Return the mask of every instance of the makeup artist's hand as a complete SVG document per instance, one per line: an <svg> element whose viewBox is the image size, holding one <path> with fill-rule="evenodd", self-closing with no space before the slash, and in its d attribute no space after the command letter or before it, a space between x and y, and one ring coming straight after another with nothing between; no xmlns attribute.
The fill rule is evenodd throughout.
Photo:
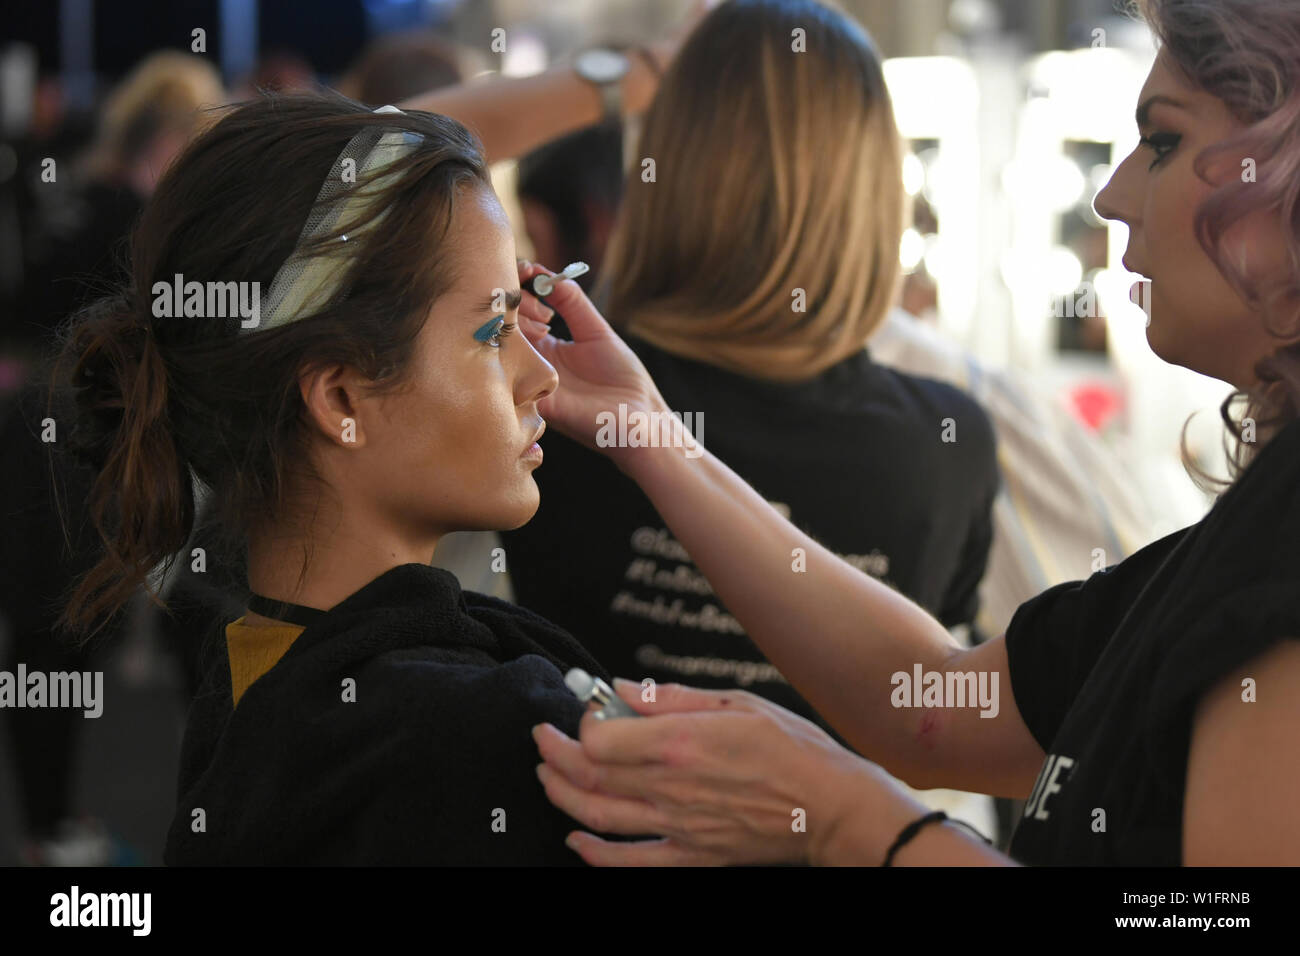
<svg viewBox="0 0 1300 956"><path fill-rule="evenodd" d="M766 700L743 691L709 691L673 684L657 685L654 702L643 702L641 685L619 679L616 692L646 718L597 719L589 712L582 718L578 742L546 723L533 729L543 761L538 773L550 801L569 815L599 833L659 834L667 839L626 843L606 841L580 830L570 836L569 845L592 865L714 865L824 861L826 840L850 817L872 812L872 792L888 799L889 778L873 765L842 748L816 725Z"/></svg>
<svg viewBox="0 0 1300 956"><path fill-rule="evenodd" d="M574 341L562 341L549 334L547 323L554 312L525 289L519 312L519 327L540 354L559 371L559 388L538 404L541 415L562 433L621 462L634 449L597 447L597 416L604 411L618 415L619 404L626 404L628 412L669 412L668 407L640 359L613 330L574 280L565 280L557 284L547 299L563 316ZM554 271L523 260L519 261L521 284L539 274L554 275Z"/></svg>

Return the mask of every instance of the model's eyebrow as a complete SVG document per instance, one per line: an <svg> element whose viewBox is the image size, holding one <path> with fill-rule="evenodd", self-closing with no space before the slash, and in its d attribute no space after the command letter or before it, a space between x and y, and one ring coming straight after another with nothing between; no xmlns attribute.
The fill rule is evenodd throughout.
<svg viewBox="0 0 1300 956"><path fill-rule="evenodd" d="M1135 114L1136 123L1139 128L1149 126L1149 114L1152 107L1160 102L1177 109L1188 110L1187 104L1165 94L1156 94L1143 101L1138 107Z"/></svg>
<svg viewBox="0 0 1300 956"><path fill-rule="evenodd" d="M509 292L505 293L504 304L506 312L517 309L521 305L523 292L519 289ZM499 314L503 311L496 306L500 300L499 296L494 294L477 307L476 312L488 312Z"/></svg>

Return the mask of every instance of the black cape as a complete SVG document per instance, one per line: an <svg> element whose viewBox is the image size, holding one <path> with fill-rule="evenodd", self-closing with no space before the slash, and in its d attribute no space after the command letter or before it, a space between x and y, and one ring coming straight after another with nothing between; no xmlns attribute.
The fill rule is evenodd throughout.
<svg viewBox="0 0 1300 956"><path fill-rule="evenodd" d="M305 629L282 658L248 689L233 709L228 659L220 655L190 713L182 751L177 807L163 855L167 865L314 864L583 865L562 840L580 825L549 803L534 770L540 759L530 728L545 720L575 738L584 707L563 684L563 672L576 665L608 681L610 674L567 633L523 608L460 588L454 574L415 563L393 567L329 611L327 617ZM345 701L345 680L355 681L355 701Z"/></svg>

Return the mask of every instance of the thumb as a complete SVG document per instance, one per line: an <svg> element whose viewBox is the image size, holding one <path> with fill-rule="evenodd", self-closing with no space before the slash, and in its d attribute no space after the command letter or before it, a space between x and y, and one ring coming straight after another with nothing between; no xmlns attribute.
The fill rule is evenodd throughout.
<svg viewBox="0 0 1300 956"><path fill-rule="evenodd" d="M675 683L660 684L650 681L649 685L615 677L613 683L614 691L639 713L647 715L706 710L755 711L758 699L747 692L738 690L714 690L691 687Z"/></svg>

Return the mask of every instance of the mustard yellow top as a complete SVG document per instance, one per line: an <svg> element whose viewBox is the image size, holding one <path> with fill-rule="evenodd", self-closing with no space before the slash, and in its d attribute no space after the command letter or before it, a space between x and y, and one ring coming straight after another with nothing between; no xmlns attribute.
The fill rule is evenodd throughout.
<svg viewBox="0 0 1300 956"><path fill-rule="evenodd" d="M288 624L254 626L245 624L246 615L227 625L226 634L233 700L236 707L247 688L275 665L305 628L301 626Z"/></svg>

